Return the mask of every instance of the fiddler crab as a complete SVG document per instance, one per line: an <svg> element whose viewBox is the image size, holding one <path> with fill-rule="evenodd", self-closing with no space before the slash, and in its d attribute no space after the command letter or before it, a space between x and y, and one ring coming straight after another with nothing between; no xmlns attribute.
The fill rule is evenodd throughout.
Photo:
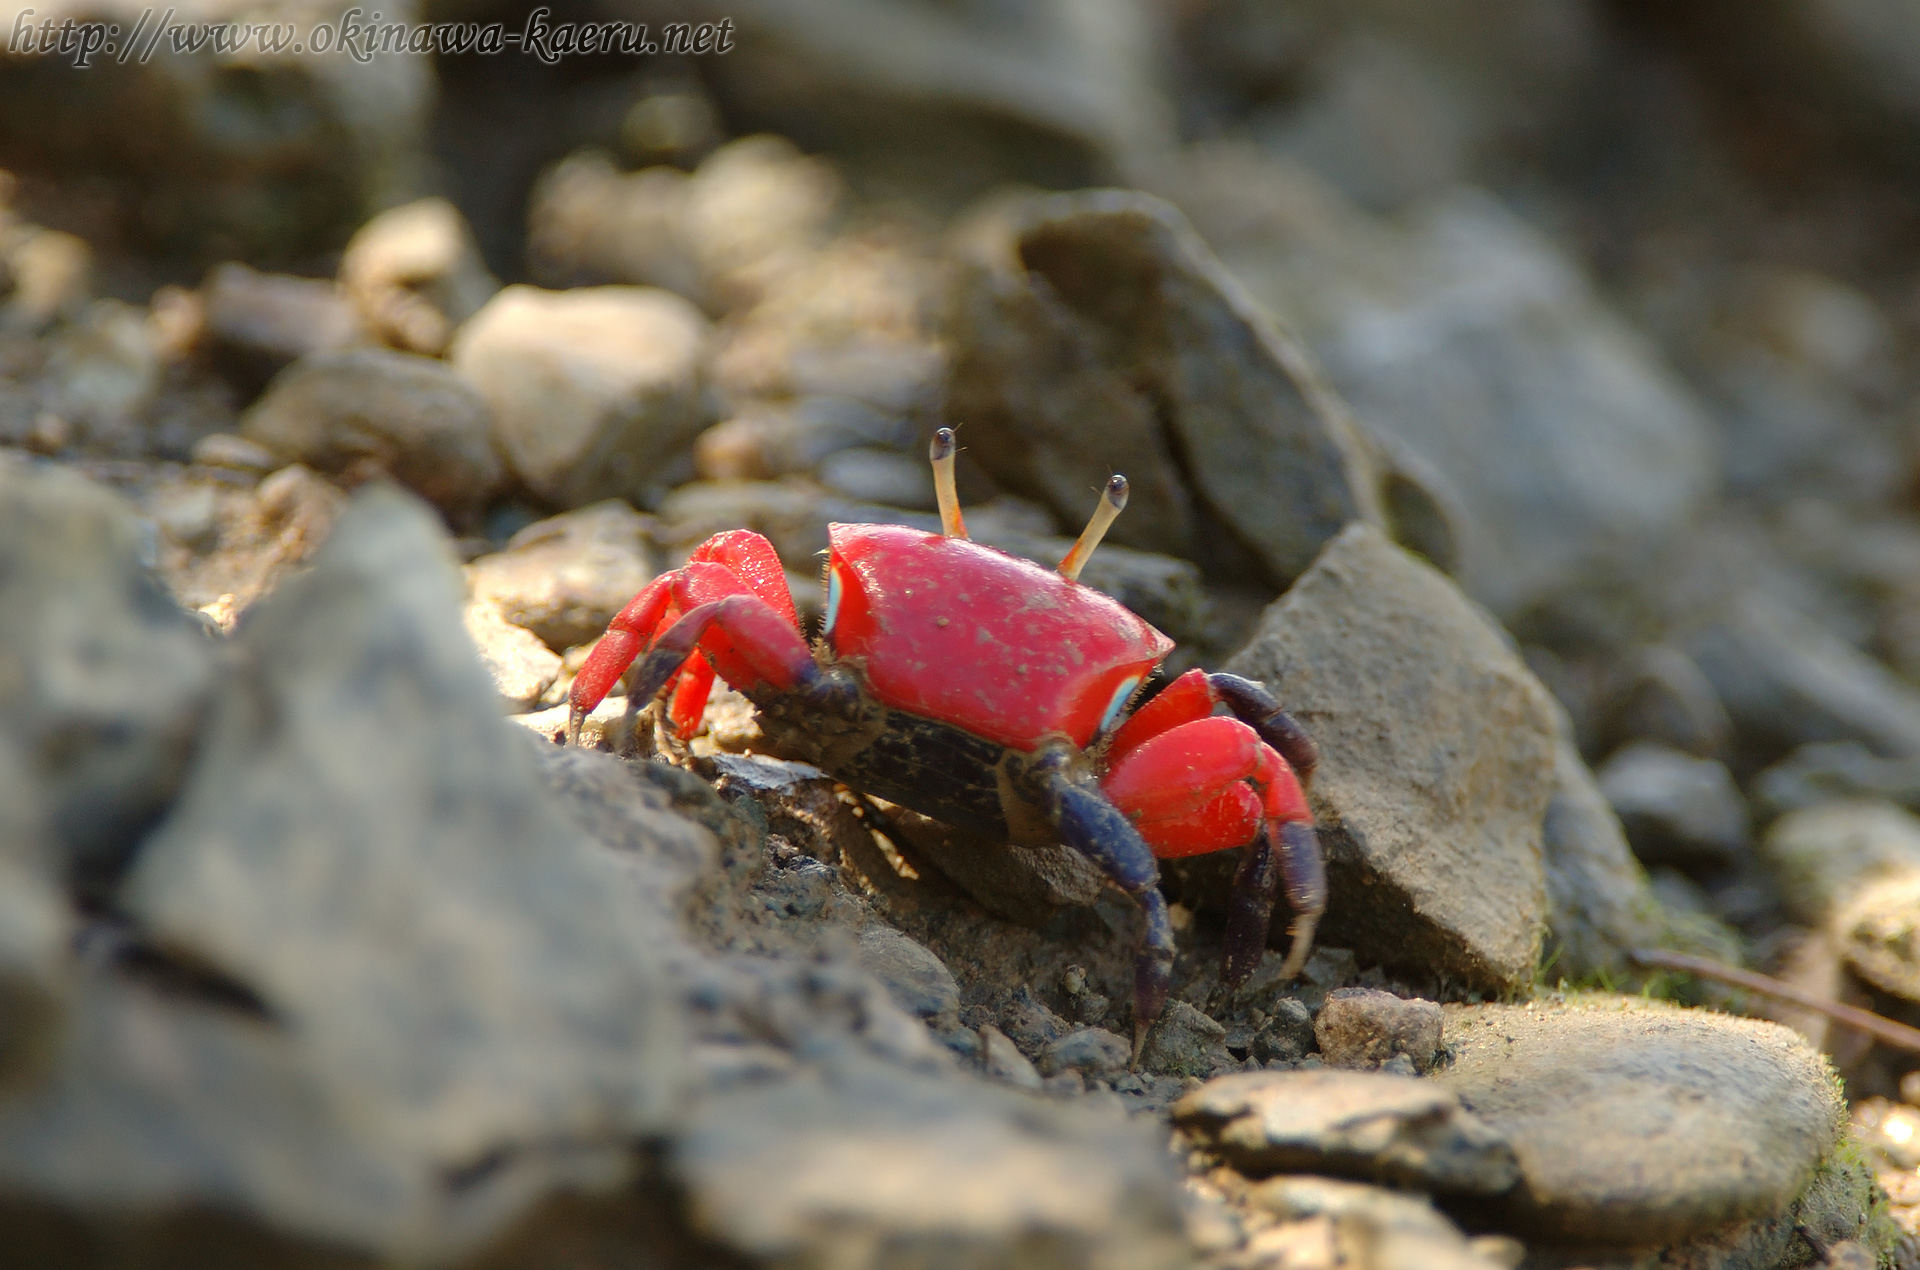
<svg viewBox="0 0 1920 1270"><path fill-rule="evenodd" d="M747 697L779 752L805 759L843 783L993 841L1066 846L1084 855L1139 904L1146 920L1134 987L1135 1059L1168 994L1176 944L1155 861L1245 847L1229 903L1223 974L1230 987L1243 985L1262 959L1276 894L1283 886L1292 916L1283 979L1300 972L1327 899L1324 867L1303 788L1318 761L1315 745L1263 686L1233 675L1191 669L1129 716L1128 707L1174 644L1109 596L1077 582L1081 569L1127 500L1125 477L1113 476L1088 527L1055 571L968 540L954 487L954 433L942 427L930 445L943 535L898 525L831 524L824 621L815 645L804 638L781 563L768 539L745 529L717 534L696 548L684 566L655 578L615 617L571 684L568 740L578 745L581 722L630 668L629 695L644 704L675 678L665 720L683 740L697 728L716 674Z"/></svg>

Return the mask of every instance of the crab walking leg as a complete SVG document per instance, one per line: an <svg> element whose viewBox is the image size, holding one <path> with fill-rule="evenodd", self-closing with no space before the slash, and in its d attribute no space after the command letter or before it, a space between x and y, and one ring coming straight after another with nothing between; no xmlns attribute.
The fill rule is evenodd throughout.
<svg viewBox="0 0 1920 1270"><path fill-rule="evenodd" d="M1149 739L1184 724L1211 716L1217 706L1225 705L1235 716L1252 727L1262 740L1286 758L1302 785L1309 785L1319 760L1317 745L1262 685L1235 675L1194 669L1177 678L1137 711L1114 734L1107 750L1108 763L1116 765L1126 754Z"/></svg>
<svg viewBox="0 0 1920 1270"><path fill-rule="evenodd" d="M1056 768L1045 776L1046 806L1065 844L1096 864L1105 874L1138 902L1146 919L1146 931L1136 965L1134 999L1135 1029L1134 1064L1138 1066L1148 1030L1162 1013L1169 993L1175 945L1169 910L1158 888L1158 868L1150 848L1129 820L1094 785L1078 783Z"/></svg>
<svg viewBox="0 0 1920 1270"><path fill-rule="evenodd" d="M930 444L929 455L935 481L937 501L945 536L964 539L968 536L961 513L954 472L955 456L957 449L955 435L951 428L942 427L936 430Z"/></svg>
<svg viewBox="0 0 1920 1270"><path fill-rule="evenodd" d="M1226 717L1202 717L1150 737L1128 750L1101 782L1108 797L1134 822L1157 856L1169 858L1245 846L1249 848L1235 879L1226 939L1226 978L1231 985L1244 982L1257 966L1266 942L1275 896L1283 885L1292 914L1289 954L1282 970L1291 979L1303 966L1327 898L1324 871L1304 792L1288 763L1246 723Z"/></svg>

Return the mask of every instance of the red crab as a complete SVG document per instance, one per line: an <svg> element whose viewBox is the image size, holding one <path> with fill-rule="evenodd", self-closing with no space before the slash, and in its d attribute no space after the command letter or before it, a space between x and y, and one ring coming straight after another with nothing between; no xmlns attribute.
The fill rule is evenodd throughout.
<svg viewBox="0 0 1920 1270"><path fill-rule="evenodd" d="M697 726L716 673L755 703L763 729L783 752L806 758L838 780L992 840L1066 845L1088 857L1142 906L1147 928L1135 978L1136 1047L1165 1004L1175 947L1155 860L1249 847L1236 874L1226 936L1225 978L1237 987L1260 960L1281 880L1293 915L1285 977L1299 972L1326 901L1323 865L1302 786L1317 762L1312 741L1260 685L1235 676L1194 670L1180 676L1129 718L1127 708L1173 643L1112 598L1075 581L1081 567L1126 501L1126 481L1115 475L1086 531L1056 572L967 540L952 482L953 433L943 427L931 445L944 535L896 525L830 525L825 620L815 648L804 639L779 560L767 539L746 530L718 534L694 550L686 566L656 578L617 615L572 684L569 740L577 744L580 722L641 655L628 691L644 703L678 674L667 714L683 738Z"/></svg>

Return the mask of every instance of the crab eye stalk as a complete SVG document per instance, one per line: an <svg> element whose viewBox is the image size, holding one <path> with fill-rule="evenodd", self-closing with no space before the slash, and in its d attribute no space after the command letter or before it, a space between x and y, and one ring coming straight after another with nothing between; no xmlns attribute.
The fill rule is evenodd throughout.
<svg viewBox="0 0 1920 1270"><path fill-rule="evenodd" d="M1123 475L1116 474L1110 478L1102 494L1101 500L1084 531L1058 567L1058 571L1068 579L1076 580L1084 566L1126 504L1128 497L1128 482Z"/></svg>
<svg viewBox="0 0 1920 1270"><path fill-rule="evenodd" d="M954 432L949 428L943 427L936 430L930 445L929 455L933 469L938 505L945 537L968 538L961 514L954 473L954 464L957 447Z"/></svg>

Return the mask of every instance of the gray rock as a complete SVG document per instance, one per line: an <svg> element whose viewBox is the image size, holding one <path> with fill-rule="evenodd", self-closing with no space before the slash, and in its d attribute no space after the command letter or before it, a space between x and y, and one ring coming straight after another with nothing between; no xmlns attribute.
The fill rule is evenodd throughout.
<svg viewBox="0 0 1920 1270"><path fill-rule="evenodd" d="M1801 1038L1776 1025L1624 998L1594 997L1516 1006L1448 1007L1446 1034L1455 1061L1434 1078L1439 1086L1456 1093L1513 1145L1522 1180L1502 1204L1501 1227L1552 1241L1644 1246L1683 1239L1738 1220L1774 1213L1799 1195L1834 1142L1845 1114L1824 1061Z"/></svg>
<svg viewBox="0 0 1920 1270"><path fill-rule="evenodd" d="M1741 961L1739 941L1732 931L1703 916L1668 913L1653 890L1646 871L1632 853L1619 820L1579 753L1565 712L1556 706L1555 785L1542 825L1542 853L1549 901L1547 975L1574 982L1602 973L1619 982L1632 979L1631 951L1643 948L1667 948L1696 952L1730 964Z"/></svg>
<svg viewBox="0 0 1920 1270"><path fill-rule="evenodd" d="M1128 1070L1132 1047L1124 1038L1100 1028L1083 1027L1061 1036L1043 1049L1038 1065L1043 1073L1050 1076L1063 1071L1078 1071L1088 1078L1112 1080Z"/></svg>
<svg viewBox="0 0 1920 1270"><path fill-rule="evenodd" d="M1648 555L1698 515L1716 483L1711 425L1686 389L1600 300L1560 251L1483 193L1457 189L1416 205L1397 221L1375 221L1296 168L1235 144L1197 149L1160 181L1251 295L1298 334L1357 417L1403 441L1432 464L1460 498L1461 578L1468 591L1505 619L1610 580L1638 578Z"/></svg>
<svg viewBox="0 0 1920 1270"><path fill-rule="evenodd" d="M564 286L609 283L657 286L676 291L716 314L744 308L761 299L785 276L823 246L842 195L839 178L826 162L804 155L785 138L765 135L743 138L716 149L690 174L665 166L623 175L599 152L575 153L546 174L535 191L529 213L531 257L542 279Z"/></svg>
<svg viewBox="0 0 1920 1270"><path fill-rule="evenodd" d="M947 967L925 947L891 927L877 923L860 932L856 961L884 984L898 1006L918 1018L931 1019L958 1015L960 991Z"/></svg>
<svg viewBox="0 0 1920 1270"><path fill-rule="evenodd" d="M1513 1150L1496 1131L1462 1107L1461 1099L1439 1084L1404 1076L1325 1069L1247 1073L1219 1077L1182 1098L1173 1109L1174 1121L1193 1141L1256 1177L1279 1172L1323 1172L1448 1193L1494 1195L1508 1190L1519 1176Z"/></svg>
<svg viewBox="0 0 1920 1270"><path fill-rule="evenodd" d="M1709 869L1731 865L1743 856L1748 845L1748 818L1746 806L1729 770L1717 760L1697 758L1653 743L1638 743L1617 752L1595 773L1601 789L1621 821L1636 856L1646 864Z"/></svg>
<svg viewBox="0 0 1920 1270"><path fill-rule="evenodd" d="M1065 523L1079 523L1090 511L1085 493L1119 470L1131 481L1129 509L1112 531L1115 541L1201 560L1216 569L1234 563L1220 546L1223 529L1255 550L1255 569L1283 582L1302 574L1325 542L1350 520L1380 518L1366 447L1343 407L1324 388L1303 351L1252 306L1175 209L1157 199L1118 190L1051 196L999 211L999 222L977 231L979 262L965 272L954 299L955 354L949 382L949 413L982 433L971 452L1012 489L1044 500Z"/></svg>
<svg viewBox="0 0 1920 1270"><path fill-rule="evenodd" d="M337 351L369 342L369 335L349 299L331 281L258 272L241 263L229 262L210 271L200 291L201 343L212 365L251 394L259 390L277 373L308 354Z"/></svg>
<svg viewBox="0 0 1920 1270"><path fill-rule="evenodd" d="M339 284L374 337L398 349L428 356L443 354L455 328L478 311L500 287L486 267L465 220L451 203L437 196L385 210L362 226L347 244L338 270Z"/></svg>
<svg viewBox="0 0 1920 1270"><path fill-rule="evenodd" d="M201 466L227 469L258 477L273 472L280 464L278 457L266 448L235 433L213 432L200 438L191 449L192 463Z"/></svg>
<svg viewBox="0 0 1920 1270"><path fill-rule="evenodd" d="M1405 552L1370 525L1344 530L1286 596L1267 610L1251 643L1227 663L1227 670L1264 682L1315 738L1322 755L1311 798L1328 862L1330 904L1322 929L1328 941L1351 949L1362 959L1497 991L1531 981L1547 912L1540 834L1554 782L1555 718L1552 701L1494 624L1445 577Z"/></svg>
<svg viewBox="0 0 1920 1270"><path fill-rule="evenodd" d="M1844 800L1817 805L1782 817L1769 827L1758 848L1761 858L1777 880L1785 910L1797 923L1817 927L1825 923L1837 907L1845 905L1863 885L1882 877L1920 873L1920 819L1890 803L1868 800Z"/></svg>
<svg viewBox="0 0 1920 1270"><path fill-rule="evenodd" d="M472 513L498 487L504 474L491 437L492 419L486 399L441 361L382 349L354 349L309 355L280 374L242 421L242 434L283 457L326 474L350 473L359 480L382 471L445 511Z"/></svg>
<svg viewBox="0 0 1920 1270"><path fill-rule="evenodd" d="M1912 871L1868 880L1833 913L1830 927L1848 966L1863 979L1882 990L1909 1001L1920 1000L1920 871Z"/></svg>
<svg viewBox="0 0 1920 1270"><path fill-rule="evenodd" d="M1752 793L1763 812L1780 815L1838 801L1885 800L1912 810L1920 809L1920 759L1891 759L1879 757L1858 742L1828 742L1805 745L1753 778Z"/></svg>
<svg viewBox="0 0 1920 1270"><path fill-rule="evenodd" d="M46 858L44 810L39 790L29 783L27 769L11 739L0 738L0 1096L43 1077L59 1044L68 1011L73 915Z"/></svg>
<svg viewBox="0 0 1920 1270"><path fill-rule="evenodd" d="M40 845L18 848L49 866L92 895L109 886L141 837L172 800L185 774L214 684L213 652L198 623L177 607L141 561L151 548L149 533L129 505L113 493L65 470L25 466L0 458L0 766L14 754L39 805L22 838Z"/></svg>
<svg viewBox="0 0 1920 1270"><path fill-rule="evenodd" d="M249 668L222 693L187 790L143 850L122 894L124 908L163 945L245 986L300 1040L303 1060L333 1112L359 1136L439 1169L471 1163L511 1143L620 1141L663 1124L679 1096L679 1027L660 971L658 902L548 802L523 739L499 716L492 687L459 626L459 580L447 543L424 506L386 489L360 495L310 569L262 602L237 637Z"/></svg>
<svg viewBox="0 0 1920 1270"><path fill-rule="evenodd" d="M1263 1062L1281 1061L1290 1062L1297 1060L1313 1050L1317 1043L1313 1017L1304 1003L1293 997L1280 997L1267 1005L1268 1018L1261 1023L1252 1040L1253 1056Z"/></svg>
<svg viewBox="0 0 1920 1270"><path fill-rule="evenodd" d="M675 1171L684 1181L690 1218L697 1232L761 1264L830 1264L853 1246L874 1264L1166 1268L1190 1264L1175 1176L1164 1151L1164 1134L1119 1118L978 1085L918 1076L854 1063L830 1080L811 1075L700 1103L674 1150Z"/></svg>
<svg viewBox="0 0 1920 1270"><path fill-rule="evenodd" d="M1039 1090L1042 1086L1042 1079L1034 1064L1026 1058L1007 1035L989 1023L979 1028L982 1068L988 1075L1020 1089Z"/></svg>
<svg viewBox="0 0 1920 1270"><path fill-rule="evenodd" d="M1014 179L1059 188L1110 178L1173 142L1173 115L1161 84L1160 33L1152 6L1125 2L1104 6L1097 21L1064 0L1005 7L902 9L879 0L754 0L731 8L712 3L697 12L710 19L733 16L740 34L733 52L715 62L708 84L727 120L817 139L816 145L950 202Z"/></svg>
<svg viewBox="0 0 1920 1270"><path fill-rule="evenodd" d="M1736 727L1745 757L1767 761L1810 742L1858 740L1887 757L1920 757L1920 691L1845 642L1832 631L1778 597L1761 590L1750 590L1735 597L1688 641L1687 650L1712 683Z"/></svg>
<svg viewBox="0 0 1920 1270"><path fill-rule="evenodd" d="M449 359L493 406L496 445L513 471L539 496L567 508L614 496L637 502L675 452L690 443L705 421L700 394L700 365L708 333L706 320L687 300L650 288L604 287L555 292L514 285L499 293L458 332Z"/></svg>
<svg viewBox="0 0 1920 1270"><path fill-rule="evenodd" d="M502 551L478 557L466 569L471 597L496 606L507 621L530 630L556 652L597 639L614 617L658 572L647 535L649 521L620 500L610 500L537 522L517 532Z"/></svg>
<svg viewBox="0 0 1920 1270"><path fill-rule="evenodd" d="M1325 1063L1338 1068L1377 1068L1396 1056L1405 1056L1417 1070L1424 1071L1431 1067L1442 1042L1442 1012L1435 1002L1417 999L1406 999L1378 989L1346 988L1330 992L1314 1022L1314 1034Z"/></svg>
<svg viewBox="0 0 1920 1270"><path fill-rule="evenodd" d="M688 781L711 808L719 805L710 788L690 774L649 762L626 762L588 748L537 743L533 745L540 780L559 808L595 841L616 854L634 871L643 894L663 914L680 911L719 863L720 850L713 831L690 813L684 793Z"/></svg>
<svg viewBox="0 0 1920 1270"><path fill-rule="evenodd" d="M463 610L464 625L500 697L511 713L523 713L535 707L557 680L562 670L562 659L528 629L508 622L496 605L484 601L468 603Z"/></svg>
<svg viewBox="0 0 1920 1270"><path fill-rule="evenodd" d="M140 430L160 390L164 368L161 348L144 312L115 300L95 300L75 320L48 336L41 396L64 440L48 450L75 444L96 452L126 454L143 452Z"/></svg>
<svg viewBox="0 0 1920 1270"><path fill-rule="evenodd" d="M1188 1002L1175 999L1168 1002L1164 1013L1148 1034L1139 1065L1155 1073L1206 1078L1237 1065L1226 1045L1227 1028Z"/></svg>
<svg viewBox="0 0 1920 1270"><path fill-rule="evenodd" d="M758 403L704 431L694 445L695 468L703 478L716 481L761 480L816 471L841 452L857 447L905 444L918 437L918 428L908 429L900 419L848 399L811 397L789 405ZM931 475L923 459L918 461L921 482L908 502L875 496L868 490L845 494L855 500L916 508L931 498ZM900 479L893 493L904 493L905 481ZM903 463L915 461L906 455L896 456Z"/></svg>
<svg viewBox="0 0 1920 1270"><path fill-rule="evenodd" d="M818 476L823 486L837 494L851 499L927 512L938 510L930 467L923 459L894 452L861 447L839 450L823 459L818 468Z"/></svg>
<svg viewBox="0 0 1920 1270"><path fill-rule="evenodd" d="M1713 686L1694 662L1678 649L1666 645L1644 648L1629 656L1609 687L1601 724L1609 746L1643 740L1704 758L1725 759L1732 745L1732 723Z"/></svg>

